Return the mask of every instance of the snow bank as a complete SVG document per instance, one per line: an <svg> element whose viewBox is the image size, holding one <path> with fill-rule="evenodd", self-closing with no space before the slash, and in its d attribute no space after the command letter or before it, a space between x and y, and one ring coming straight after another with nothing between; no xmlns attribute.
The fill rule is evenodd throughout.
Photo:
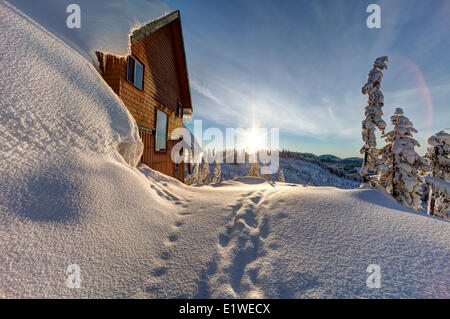
<svg viewBox="0 0 450 319"><path fill-rule="evenodd" d="M111 266L124 275L129 272L128 266L137 265L144 250L152 243L145 243L131 250L127 243L145 241L141 232L135 233L136 229L144 228L156 234L160 229L155 226L163 215L158 203L150 203L155 196L143 178L126 163L119 151L129 155L129 150L142 148L135 122L123 104L104 82L94 67L72 49L8 3L0 2L0 48L2 63L0 70L1 87L0 112L0 280L0 296L49 296L64 295L65 270L70 263L89 263L94 277L108 276ZM143 219L135 216L151 213L147 218L156 221L142 226ZM137 155L128 157L130 165L136 163ZM109 294L118 296L121 290L109 289ZM108 286L108 279L102 283Z"/></svg>
<svg viewBox="0 0 450 319"><path fill-rule="evenodd" d="M121 101L105 84L96 70L80 56L50 33L43 29L26 16L7 3L2 2L0 46L2 54L2 67L0 73L2 91L1 108L2 121L1 126L2 150L15 159L15 166L23 160L31 157L36 165L48 155L61 156L68 147L84 152L88 150L97 153L106 153L117 150L122 143L121 151L125 153L133 146L124 147L124 143L135 144L134 148L139 150L140 140L135 122ZM136 158L130 158L131 163L136 162ZM11 160L7 155L3 160Z"/></svg>
<svg viewBox="0 0 450 319"><path fill-rule="evenodd" d="M67 0L41 0L37 1L23 0L9 0L9 2L49 31L57 36L87 58L97 61L94 51L108 52L118 55L126 55L129 51L129 34L132 29L146 24L157 18L173 11L167 4L160 0L135 0L131 1L121 0L79 0L75 1ZM66 13L66 8L73 3L79 4L81 11L81 28L75 28L71 29L66 26L66 20L70 13Z"/></svg>
<svg viewBox="0 0 450 319"><path fill-rule="evenodd" d="M0 105L0 298L22 297L35 298L214 298L218 297L329 298L407 298L449 298L450 275L448 266L450 226L448 222L407 210L391 199L373 190L341 190L329 187L304 187L295 184L267 182L259 178L243 178L207 186L189 187L144 166L132 168L119 153L120 145L139 142L136 126L124 107L90 64L72 49L9 5L0 1L0 47L2 62L0 73L2 96ZM370 263L381 266L381 289L369 289L366 285ZM66 287L68 265L80 266L81 288L73 289Z"/></svg>

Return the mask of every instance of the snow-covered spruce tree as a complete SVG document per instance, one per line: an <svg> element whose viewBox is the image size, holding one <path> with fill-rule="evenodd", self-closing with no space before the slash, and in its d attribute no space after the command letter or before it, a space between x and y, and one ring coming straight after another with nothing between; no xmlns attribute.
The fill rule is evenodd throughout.
<svg viewBox="0 0 450 319"><path fill-rule="evenodd" d="M218 183L222 181L222 179L221 164L219 163L217 161L214 170L213 184L214 183Z"/></svg>
<svg viewBox="0 0 450 319"><path fill-rule="evenodd" d="M285 179L283 169L280 169L279 176L279 181L281 182L285 182Z"/></svg>
<svg viewBox="0 0 450 319"><path fill-rule="evenodd" d="M378 151L376 147L376 140L375 131L377 127L383 134L387 124L382 119L383 112L381 108L384 106L384 97L380 89L383 76L382 70L387 69L388 56L383 56L374 61L372 70L369 73L365 84L362 89L362 95L368 95L368 105L365 109L365 118L362 122L362 129L361 133L364 144L359 153L364 154L364 159L361 172L363 183L367 183L369 180L369 172L375 170L375 163L378 156Z"/></svg>
<svg viewBox="0 0 450 319"><path fill-rule="evenodd" d="M417 130L413 127L413 123L404 115L402 108L397 108L394 115L391 118L391 122L394 127L393 130L383 135L387 145L380 150L381 159L377 161L378 179L378 184L385 188L387 192L407 207L417 210L421 210L422 196L421 185L422 181L417 170L427 164L415 151L415 146L420 147L419 143L412 137L412 133L417 133Z"/></svg>
<svg viewBox="0 0 450 319"><path fill-rule="evenodd" d="M252 164L251 168L248 175L249 176L260 177L260 171L259 162L257 161L253 163Z"/></svg>
<svg viewBox="0 0 450 319"><path fill-rule="evenodd" d="M211 182L211 174L208 162L206 161L205 160L202 167L201 182L201 183L208 184L212 183Z"/></svg>
<svg viewBox="0 0 450 319"><path fill-rule="evenodd" d="M429 138L427 142L430 146L427 150L425 157L430 162L429 172L432 178L427 180L430 190L428 204L428 214L444 217L444 212L450 209L449 203L449 195L446 191L446 188L438 187L438 186L450 181L450 161L449 157L450 151L450 134L443 131L435 134Z"/></svg>

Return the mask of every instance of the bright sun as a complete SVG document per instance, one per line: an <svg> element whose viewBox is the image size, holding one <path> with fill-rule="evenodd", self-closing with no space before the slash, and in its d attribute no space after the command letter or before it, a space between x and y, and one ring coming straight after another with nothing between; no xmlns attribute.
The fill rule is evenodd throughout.
<svg viewBox="0 0 450 319"><path fill-rule="evenodd" d="M254 129L248 134L247 139L247 145L248 151L252 153L264 148L265 147L265 143L264 134L262 134L256 129Z"/></svg>

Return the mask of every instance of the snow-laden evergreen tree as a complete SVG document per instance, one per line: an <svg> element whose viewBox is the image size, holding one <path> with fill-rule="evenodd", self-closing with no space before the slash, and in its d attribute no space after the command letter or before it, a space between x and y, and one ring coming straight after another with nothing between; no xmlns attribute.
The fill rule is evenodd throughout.
<svg viewBox="0 0 450 319"><path fill-rule="evenodd" d="M429 138L427 142L430 145L427 150L425 157L430 163L429 172L433 179L426 179L430 189L428 205L428 214L444 217L444 212L450 209L449 202L449 194L447 194L444 188L438 186L444 183L441 182L450 182L450 161L449 157L450 151L450 134L443 131L435 134Z"/></svg>
<svg viewBox="0 0 450 319"><path fill-rule="evenodd" d="M364 159L361 172L363 183L369 182L369 172L375 170L375 163L378 157L378 153L375 133L376 127L384 134L386 124L382 118L383 113L381 108L384 106L384 97L380 89L383 76L382 70L387 69L388 56L383 56L374 61L372 70L369 72L366 83L362 89L362 95L368 95L368 105L365 109L365 120L362 121L362 129L361 133L364 144L359 153L364 154Z"/></svg>
<svg viewBox="0 0 450 319"><path fill-rule="evenodd" d="M279 176L279 181L281 182L285 182L285 179L283 169L280 169Z"/></svg>
<svg viewBox="0 0 450 319"><path fill-rule="evenodd" d="M391 122L394 127L393 130L383 135L387 145L380 150L381 159L377 162L378 176L378 184L384 187L386 191L403 204L408 207L417 210L421 210L422 196L422 189L421 185L422 181L417 170L427 164L416 152L414 148L420 146L418 142L412 137L412 133L417 133L417 130L413 127L413 123L404 115L402 108L397 108L394 115L391 118Z"/></svg>
<svg viewBox="0 0 450 319"><path fill-rule="evenodd" d="M199 182L206 184L210 184L211 182L211 174L208 162L204 160L202 168L201 181Z"/></svg>
<svg viewBox="0 0 450 319"><path fill-rule="evenodd" d="M260 171L259 162L257 161L253 163L252 164L251 168L248 175L249 176L260 177Z"/></svg>
<svg viewBox="0 0 450 319"><path fill-rule="evenodd" d="M217 161L214 170L213 184L214 183L218 183L222 181L222 179L221 164L219 163Z"/></svg>

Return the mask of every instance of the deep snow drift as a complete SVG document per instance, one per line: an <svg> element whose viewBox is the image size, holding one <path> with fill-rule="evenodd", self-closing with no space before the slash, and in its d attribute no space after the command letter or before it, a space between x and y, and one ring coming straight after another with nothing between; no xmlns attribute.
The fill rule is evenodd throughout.
<svg viewBox="0 0 450 319"><path fill-rule="evenodd" d="M289 298L314 297L430 297L449 298L449 222L407 210L389 198L373 190L343 190L327 187L307 187L286 183L268 183L258 178L242 178L237 181L201 187L189 187L144 167L132 168L117 151L121 142L140 145L136 125L122 104L86 59L8 4L0 2L1 97L0 102L0 297L96 297L126 298L185 297L279 297ZM66 268L73 263L79 265L81 270L81 289L66 288ZM381 268L381 289L369 289L366 285L368 264L378 264ZM128 155L128 162L132 163L136 156Z"/></svg>

